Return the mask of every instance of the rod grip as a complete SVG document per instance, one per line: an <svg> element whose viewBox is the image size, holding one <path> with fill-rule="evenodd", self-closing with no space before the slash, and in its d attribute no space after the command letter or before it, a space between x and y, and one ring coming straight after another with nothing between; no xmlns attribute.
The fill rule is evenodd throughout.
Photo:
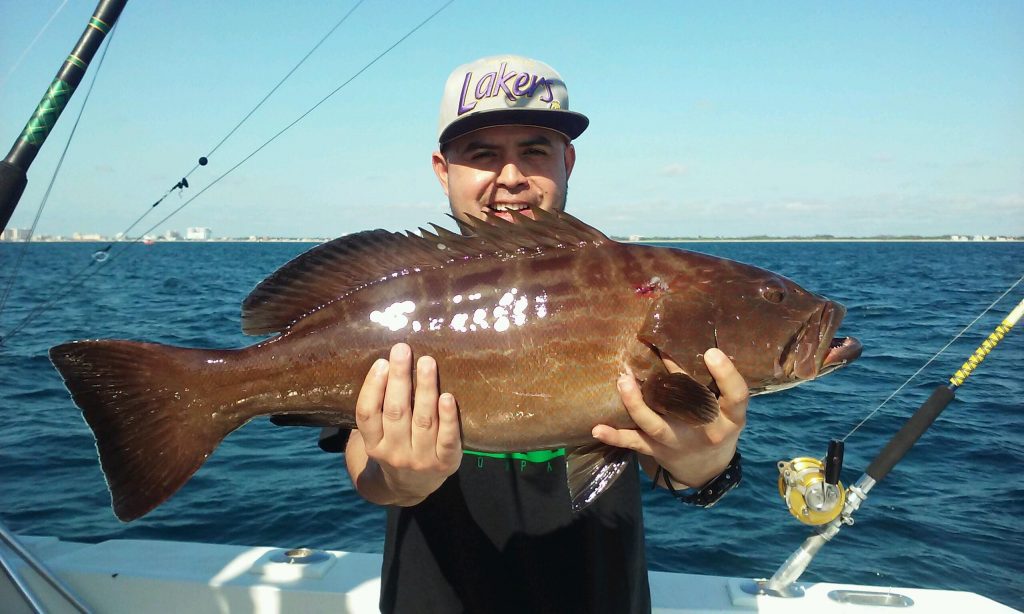
<svg viewBox="0 0 1024 614"><path fill-rule="evenodd" d="M877 482L882 480L924 433L955 396L954 391L945 385L940 385L933 392L926 402L920 406L871 463L865 472Z"/></svg>
<svg viewBox="0 0 1024 614"><path fill-rule="evenodd" d="M5 161L0 161L0 233L5 229L27 184L26 171Z"/></svg>

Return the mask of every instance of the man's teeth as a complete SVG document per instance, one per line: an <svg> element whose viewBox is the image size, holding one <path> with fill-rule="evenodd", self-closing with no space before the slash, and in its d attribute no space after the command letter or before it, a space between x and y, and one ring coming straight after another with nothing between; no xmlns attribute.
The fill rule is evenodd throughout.
<svg viewBox="0 0 1024 614"><path fill-rule="evenodd" d="M496 211L521 211L526 209L529 207L526 205L513 205L497 204L490 207Z"/></svg>

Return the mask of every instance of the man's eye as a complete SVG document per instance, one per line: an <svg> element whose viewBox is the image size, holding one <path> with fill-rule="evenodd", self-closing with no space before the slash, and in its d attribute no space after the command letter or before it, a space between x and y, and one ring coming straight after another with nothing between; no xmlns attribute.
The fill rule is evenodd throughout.
<svg viewBox="0 0 1024 614"><path fill-rule="evenodd" d="M474 152L470 155L470 159L475 160L479 160L484 159L491 158L495 155L494 152L483 150Z"/></svg>
<svg viewBox="0 0 1024 614"><path fill-rule="evenodd" d="M525 151L525 155L546 155L547 151L543 149L537 148L530 148Z"/></svg>

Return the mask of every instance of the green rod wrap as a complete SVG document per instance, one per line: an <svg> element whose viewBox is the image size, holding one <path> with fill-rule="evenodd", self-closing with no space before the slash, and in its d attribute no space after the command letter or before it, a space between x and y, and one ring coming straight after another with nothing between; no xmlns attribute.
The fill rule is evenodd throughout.
<svg viewBox="0 0 1024 614"><path fill-rule="evenodd" d="M87 68L106 36L112 29L126 4L127 0L100 0L95 10L78 42L62 64L55 77L21 134L0 164L0 230L4 230L18 203L27 183L27 171L85 74Z"/></svg>
<svg viewBox="0 0 1024 614"><path fill-rule="evenodd" d="M20 137L26 143L39 147L45 140L69 101L74 91L74 87L65 82L55 78L51 85L38 105L34 114L25 127Z"/></svg>

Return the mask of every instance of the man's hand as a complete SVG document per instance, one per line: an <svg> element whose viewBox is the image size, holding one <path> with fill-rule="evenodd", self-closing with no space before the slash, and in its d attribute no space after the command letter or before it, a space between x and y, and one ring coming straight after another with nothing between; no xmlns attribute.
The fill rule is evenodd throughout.
<svg viewBox="0 0 1024 614"><path fill-rule="evenodd" d="M454 397L450 393L439 394L436 362L426 355L417 361L415 387L412 376L412 353L408 345L403 343L393 346L388 360L380 359L370 368L356 401L356 421L358 430L352 432L346 451L346 464L359 493L374 503L408 506L417 504L438 488L460 466L462 451L458 412Z"/></svg>
<svg viewBox="0 0 1024 614"><path fill-rule="evenodd" d="M721 393L719 398L720 414L711 424L697 427L688 425L679 420L667 420L650 409L643 400L640 388L635 378L629 374L621 376L618 381L619 391L628 412L639 429L615 429L604 424L593 428L593 436L604 443L634 450L640 454L652 457L677 481L693 487L701 487L720 473L726 466L734 454L740 433L745 424L749 393L746 383L725 354L715 347L705 352L704 359ZM679 367L666 359L666 367L673 372L682 371ZM653 474L652 463L640 460L648 474Z"/></svg>

